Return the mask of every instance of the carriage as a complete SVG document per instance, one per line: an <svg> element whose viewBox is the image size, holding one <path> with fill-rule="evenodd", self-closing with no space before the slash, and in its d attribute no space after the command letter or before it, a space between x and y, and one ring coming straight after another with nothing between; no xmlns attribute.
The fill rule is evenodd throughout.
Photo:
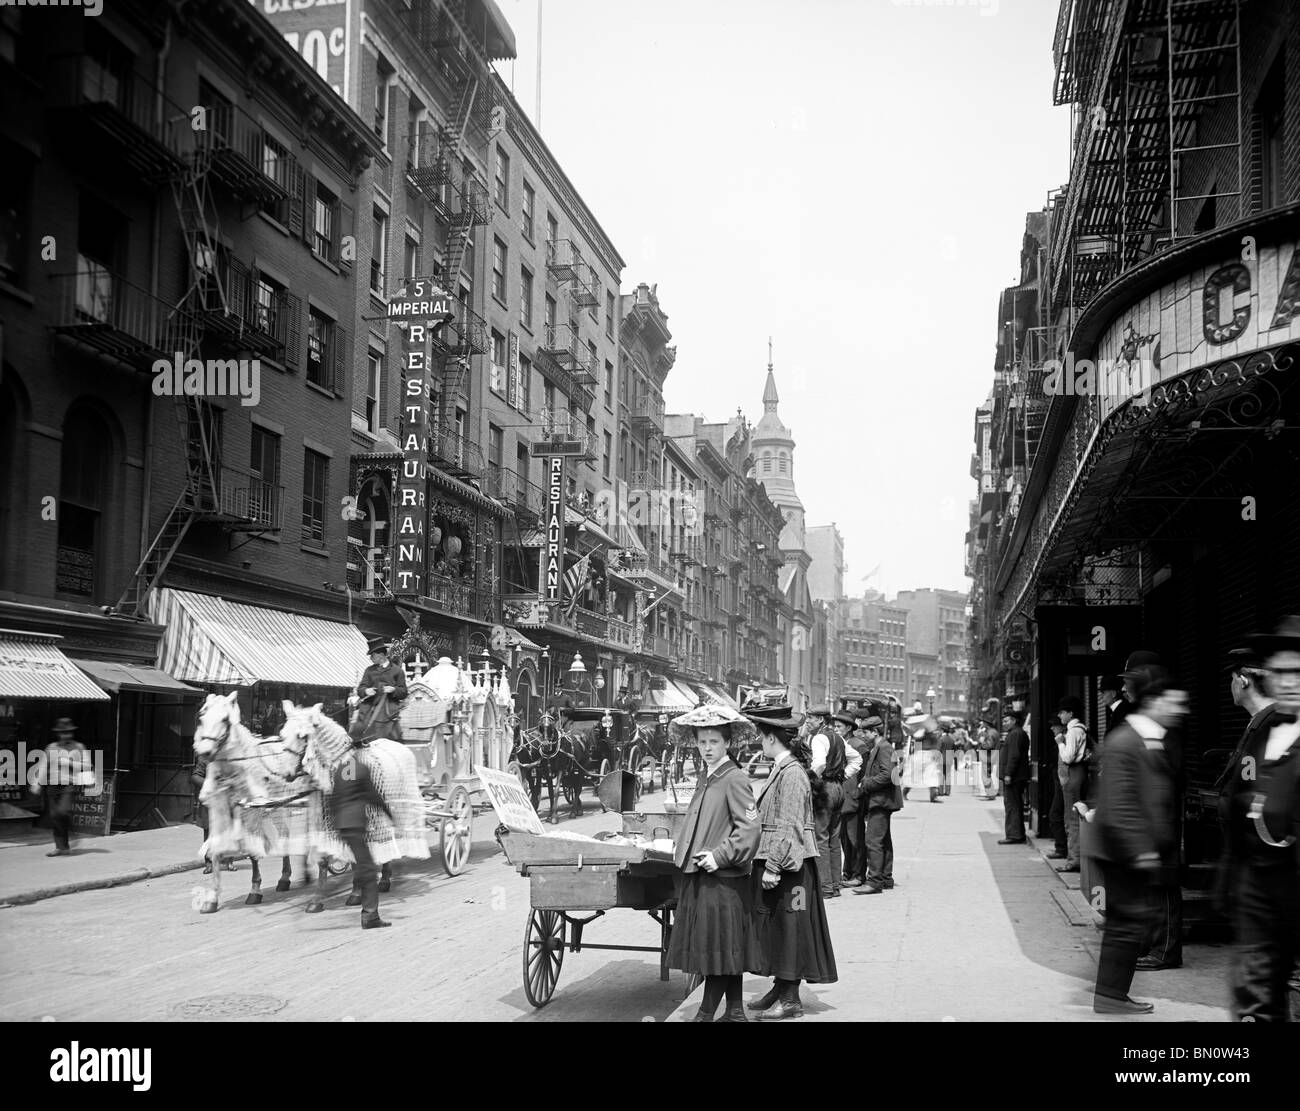
<svg viewBox="0 0 1300 1111"><path fill-rule="evenodd" d="M400 740L412 750L425 806L426 824L439 830L441 860L448 875L459 875L466 867L472 843L475 813L490 808L476 769L508 770L517 720L511 711L513 703L504 671L495 678L487 665L477 673L443 656L434 667L408 682L408 696L398 716Z"/></svg>
<svg viewBox="0 0 1300 1111"><path fill-rule="evenodd" d="M620 709L582 708L568 708L566 732L573 742L573 764L563 782L565 799L581 813L580 792L588 786L597 787L611 772L628 771L635 773L635 797L639 797L644 786L642 772L646 761L654 762L649 738L628 711Z"/></svg>
<svg viewBox="0 0 1300 1111"><path fill-rule="evenodd" d="M634 810L637 793L632 774L609 774L600 785L602 808L622 810L622 833L599 838L544 836L498 828L497 837L511 866L530 880L530 907L522 947L523 988L530 1005L540 1009L551 1001L566 954L588 949L659 953L660 980L669 981L667 960L675 910L678 873L671 850L684 825L685 811L647 813ZM584 940L584 929L615 907L645 912L661 927L658 947L591 943ZM699 976L686 977L686 996L699 984Z"/></svg>

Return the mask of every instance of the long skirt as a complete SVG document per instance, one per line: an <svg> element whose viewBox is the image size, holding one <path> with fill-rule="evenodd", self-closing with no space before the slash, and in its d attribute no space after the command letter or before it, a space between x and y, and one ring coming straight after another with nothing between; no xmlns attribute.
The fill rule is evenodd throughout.
<svg viewBox="0 0 1300 1111"><path fill-rule="evenodd" d="M762 888L762 878L765 861L755 860L750 878L754 916L746 967L749 972L784 980L801 980L813 983L835 983L838 977L819 879L816 860L808 858L799 871L783 872L777 885L768 891Z"/></svg>
<svg viewBox="0 0 1300 1111"><path fill-rule="evenodd" d="M678 906L671 934L667 961L668 967L702 975L740 975L746 971L746 957L751 925L752 912L749 876L726 877L699 871L682 875L678 891Z"/></svg>
<svg viewBox="0 0 1300 1111"><path fill-rule="evenodd" d="M937 750L924 750L916 749L909 758L905 766L901 785L907 789L936 788L943 786L941 753Z"/></svg>

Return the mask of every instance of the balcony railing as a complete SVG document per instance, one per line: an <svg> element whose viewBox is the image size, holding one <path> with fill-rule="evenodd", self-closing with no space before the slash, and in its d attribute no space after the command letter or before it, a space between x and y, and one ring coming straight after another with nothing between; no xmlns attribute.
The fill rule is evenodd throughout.
<svg viewBox="0 0 1300 1111"><path fill-rule="evenodd" d="M705 507L705 515L721 521L729 516L731 511L730 502L724 497L710 490L706 492Z"/></svg>
<svg viewBox="0 0 1300 1111"><path fill-rule="evenodd" d="M485 492L513 508L517 519L524 521L536 521L543 511L544 493L542 489L514 471L506 469L497 464L488 463L484 484Z"/></svg>
<svg viewBox="0 0 1300 1111"><path fill-rule="evenodd" d="M480 447L477 443L451 429L439 428L430 431L428 439L430 461L441 470L457 478L483 478L486 468Z"/></svg>
<svg viewBox="0 0 1300 1111"><path fill-rule="evenodd" d="M192 312L168 304L117 274L91 263L81 265L76 272L53 276L55 302L58 307L51 330L74 340L104 355L148 370L157 359L173 359L176 352L187 353L195 349L198 336L198 324Z"/></svg>
<svg viewBox="0 0 1300 1111"><path fill-rule="evenodd" d="M546 244L546 266L548 273L561 282L572 280L580 275L585 267L580 248L575 241L567 239L548 240Z"/></svg>
<svg viewBox="0 0 1300 1111"><path fill-rule="evenodd" d="M206 162L213 183L237 199L265 206L280 206L280 211L272 213L284 224L288 224L287 205L299 167L295 156L267 133L258 121L230 102L219 101L208 106L207 130L193 131L188 125L181 127L182 143L193 143L194 153Z"/></svg>
<svg viewBox="0 0 1300 1111"><path fill-rule="evenodd" d="M214 475L216 490L204 490L195 509L205 518L229 524L240 523L256 526L266 531L279 530L282 526L283 486L265 481L261 476L229 467L220 467Z"/></svg>
<svg viewBox="0 0 1300 1111"><path fill-rule="evenodd" d="M609 631L608 640L614 643L625 646L631 646L634 641L634 631L632 623L616 617L611 616L608 621Z"/></svg>
<svg viewBox="0 0 1300 1111"><path fill-rule="evenodd" d="M542 340L537 349L539 355L554 361L559 367L572 375L575 383L584 386L595 385L598 381L597 369L591 352L582 342L578 329L568 324L546 325Z"/></svg>
<svg viewBox="0 0 1300 1111"><path fill-rule="evenodd" d="M500 616L500 596L493 592L475 588L471 582L451 576L432 572L425 576L425 599L435 607L449 613L481 621L496 622Z"/></svg>
<svg viewBox="0 0 1300 1111"><path fill-rule="evenodd" d="M636 398L631 406L630 415L633 427L650 427L662 432L664 425L664 403L662 399L651 395L643 395Z"/></svg>
<svg viewBox="0 0 1300 1111"><path fill-rule="evenodd" d="M446 321L432 341L436 351L445 356L460 357L486 353L488 348L487 325L484 319L462 302L455 301L455 317Z"/></svg>
<svg viewBox="0 0 1300 1111"><path fill-rule="evenodd" d="M676 539L672 542L670 557L673 561L679 562L687 566L700 564L701 558L701 545L698 538L689 537Z"/></svg>
<svg viewBox="0 0 1300 1111"><path fill-rule="evenodd" d="M177 173L184 167L177 139L182 132L167 122L181 116L190 131L188 111L164 97L158 118L159 94L152 81L130 70L111 66L86 53L51 58L51 106L57 111L70 112L76 132L65 132L89 164L103 168L102 158L107 157L129 166L138 176L156 183Z"/></svg>

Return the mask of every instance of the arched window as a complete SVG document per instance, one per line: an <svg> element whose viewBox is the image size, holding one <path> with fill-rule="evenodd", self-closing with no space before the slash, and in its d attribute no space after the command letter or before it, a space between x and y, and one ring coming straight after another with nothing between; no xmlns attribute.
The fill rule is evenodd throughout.
<svg viewBox="0 0 1300 1111"><path fill-rule="evenodd" d="M379 591L381 582L391 589L393 585L389 581L388 552L389 532L389 503L385 491L375 482L360 506L365 515L362 523L364 549L367 560L364 570L364 589L368 591Z"/></svg>
<svg viewBox="0 0 1300 1111"><path fill-rule="evenodd" d="M64 423L62 440L55 589L57 593L91 599L97 598L100 573L100 547L104 531L101 519L102 508L110 501L109 431L103 420L90 409L78 407L69 411Z"/></svg>

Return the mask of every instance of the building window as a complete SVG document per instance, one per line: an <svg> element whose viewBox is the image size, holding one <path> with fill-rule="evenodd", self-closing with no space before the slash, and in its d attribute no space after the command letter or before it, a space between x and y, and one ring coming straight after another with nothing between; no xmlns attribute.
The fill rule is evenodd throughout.
<svg viewBox="0 0 1300 1111"><path fill-rule="evenodd" d="M548 380L544 380L543 408L552 420L555 412L555 389L553 384Z"/></svg>
<svg viewBox="0 0 1300 1111"><path fill-rule="evenodd" d="M509 176L510 158L499 144L496 148L496 155L494 199L504 210L508 211L509 189Z"/></svg>
<svg viewBox="0 0 1300 1111"><path fill-rule="evenodd" d="M257 276L256 297L256 304L254 308L254 325L259 331L277 338L282 338L281 314L283 303L284 288L278 283L262 274Z"/></svg>
<svg viewBox="0 0 1300 1111"><path fill-rule="evenodd" d="M60 593L93 599L97 596L100 546L104 533L101 511L103 506L110 504L108 446L110 442L108 429L98 416L86 409L76 408L68 414L63 426L55 578L55 590Z"/></svg>
<svg viewBox="0 0 1300 1111"><path fill-rule="evenodd" d="M551 295L547 294L545 298L544 307L544 326L548 339L552 334L556 324L557 304L555 300Z"/></svg>
<svg viewBox="0 0 1300 1111"><path fill-rule="evenodd" d="M269 523L276 523L275 507L277 502L280 477L280 436L254 424L251 431L249 515L255 520Z"/></svg>
<svg viewBox="0 0 1300 1111"><path fill-rule="evenodd" d="M1260 156L1260 198L1262 211L1283 205L1286 199L1284 176L1285 90L1285 52L1279 54L1263 84L1255 106Z"/></svg>
<svg viewBox="0 0 1300 1111"><path fill-rule="evenodd" d="M332 259L334 255L334 239L336 228L336 213L338 200L322 183L316 181L314 217L314 239L313 246L316 254L325 259Z"/></svg>
<svg viewBox="0 0 1300 1111"><path fill-rule="evenodd" d="M381 297L386 296L388 257L387 252L388 226L388 215L376 207L373 211L372 232L372 247L370 267L370 290Z"/></svg>
<svg viewBox="0 0 1300 1111"><path fill-rule="evenodd" d="M420 241L407 232L404 242L404 277L409 279L420 276L419 272L420 266Z"/></svg>
<svg viewBox="0 0 1300 1111"><path fill-rule="evenodd" d="M523 326L531 330L533 323L533 275L527 268L521 266L520 275L520 318Z"/></svg>
<svg viewBox="0 0 1300 1111"><path fill-rule="evenodd" d="M505 392L506 370L506 342L504 337L494 329L491 333L491 354L490 387L494 393L502 394Z"/></svg>
<svg viewBox="0 0 1300 1111"><path fill-rule="evenodd" d="M381 57L377 63L373 127L376 135L379 136L386 151L388 146L388 111L393 79L393 71Z"/></svg>
<svg viewBox="0 0 1300 1111"><path fill-rule="evenodd" d="M606 479L611 478L612 435L607 431L603 433L603 474Z"/></svg>
<svg viewBox="0 0 1300 1111"><path fill-rule="evenodd" d="M17 286L24 286L27 268L27 251L32 213L31 198L32 159L19 148L6 142L0 142L0 157L7 169L0 177L0 279ZM15 19L23 14L10 9L1 9L2 17L7 19L12 15Z"/></svg>
<svg viewBox="0 0 1300 1111"><path fill-rule="evenodd" d="M493 257L492 290L493 295L501 304L506 305L506 272L508 253L507 245L499 238L494 238Z"/></svg>
<svg viewBox="0 0 1300 1111"><path fill-rule="evenodd" d="M547 216L547 243L555 243L559 238L558 221L554 214L548 211Z"/></svg>
<svg viewBox="0 0 1300 1111"><path fill-rule="evenodd" d="M605 405L612 410L613 404L614 378L614 370L613 365L609 360L605 360Z"/></svg>
<svg viewBox="0 0 1300 1111"><path fill-rule="evenodd" d="M503 464L504 433L502 428L495 425L489 424L488 463L499 472Z"/></svg>
<svg viewBox="0 0 1300 1111"><path fill-rule="evenodd" d="M372 350L368 354L367 378L363 412L366 428L373 433L379 428L379 404L381 384L383 377L383 354Z"/></svg>
<svg viewBox="0 0 1300 1111"><path fill-rule="evenodd" d="M328 458L317 452L305 448L304 457L301 541L312 546L324 547L325 531L325 511L328 489Z"/></svg>
<svg viewBox="0 0 1300 1111"><path fill-rule="evenodd" d="M606 296L606 334L609 338L613 338L614 334L615 298L612 291L607 291Z"/></svg>
<svg viewBox="0 0 1300 1111"><path fill-rule="evenodd" d="M536 198L534 188L525 180L523 184L523 199L521 221L523 234L531 243L534 238L535 204Z"/></svg>
<svg viewBox="0 0 1300 1111"><path fill-rule="evenodd" d="M335 384L333 371L336 360L337 324L314 309L310 309L308 319L308 350L307 381L326 389L332 390Z"/></svg>

